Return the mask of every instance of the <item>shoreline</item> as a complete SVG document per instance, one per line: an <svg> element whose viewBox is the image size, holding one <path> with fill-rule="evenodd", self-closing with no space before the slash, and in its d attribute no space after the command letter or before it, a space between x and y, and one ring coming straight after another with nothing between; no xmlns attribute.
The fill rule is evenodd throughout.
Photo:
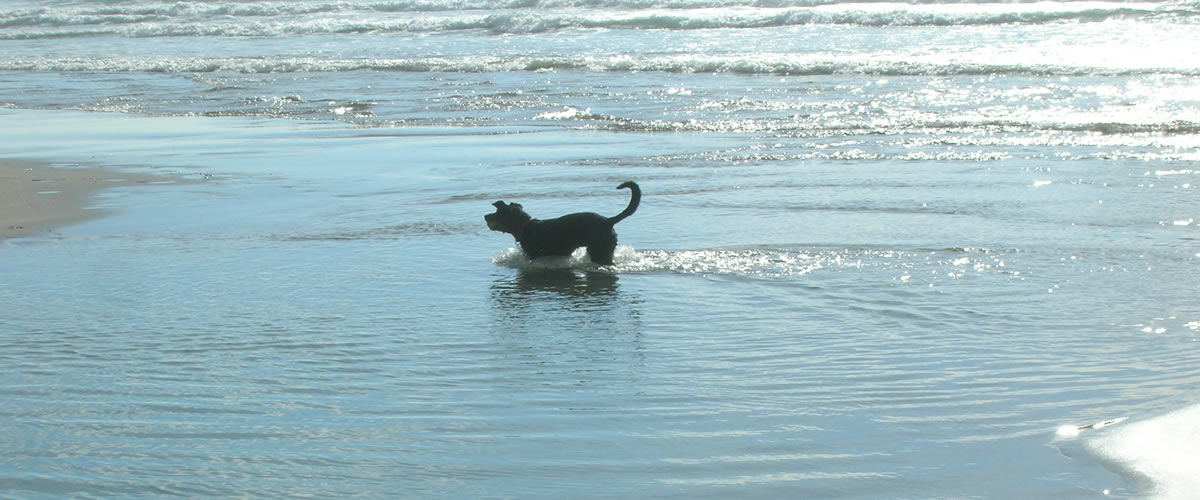
<svg viewBox="0 0 1200 500"><path fill-rule="evenodd" d="M93 167L70 168L56 167L44 162L22 160L0 159L0 240L35 236L53 232L59 228L82 223L108 215L109 210L88 208L88 201L103 189L135 185L178 181L172 177L123 172Z"/></svg>

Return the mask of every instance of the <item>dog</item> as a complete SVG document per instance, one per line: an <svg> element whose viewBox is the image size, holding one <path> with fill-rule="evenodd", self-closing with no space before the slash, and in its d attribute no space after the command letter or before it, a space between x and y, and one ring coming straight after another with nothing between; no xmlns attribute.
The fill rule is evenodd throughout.
<svg viewBox="0 0 1200 500"><path fill-rule="evenodd" d="M578 247L586 247L588 258L597 265L612 265L614 252L617 245L617 235L614 230L614 225L633 214L639 206L641 195L640 187L632 180L619 185L617 189L630 188L632 195L628 206L615 217L605 217L596 213L587 212L575 213L552 219L544 220L535 219L525 212L519 203L506 203L500 200L492 204L497 211L484 217L490 230L512 234L522 250L530 259L546 256L570 256Z"/></svg>

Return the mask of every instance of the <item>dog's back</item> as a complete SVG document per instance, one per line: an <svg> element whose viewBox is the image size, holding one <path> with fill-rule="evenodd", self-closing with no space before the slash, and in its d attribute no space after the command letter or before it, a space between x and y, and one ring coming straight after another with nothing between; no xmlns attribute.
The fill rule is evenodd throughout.
<svg viewBox="0 0 1200 500"><path fill-rule="evenodd" d="M602 247L610 244L615 248L616 236L611 219L596 213L582 212L567 215L552 219L538 220L527 227L520 242L522 249L532 258L551 255L568 256L580 247Z"/></svg>

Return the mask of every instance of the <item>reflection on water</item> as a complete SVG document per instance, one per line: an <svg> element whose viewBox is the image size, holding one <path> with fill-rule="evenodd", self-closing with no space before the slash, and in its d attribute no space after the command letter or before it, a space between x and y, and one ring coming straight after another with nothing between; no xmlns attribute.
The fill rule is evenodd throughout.
<svg viewBox="0 0 1200 500"><path fill-rule="evenodd" d="M630 338L638 337L641 329L639 305L641 301L633 294L620 290L618 275L610 272L569 268L533 268L515 270L513 275L495 280L490 287L492 330L498 334L561 332L595 332Z"/></svg>
<svg viewBox="0 0 1200 500"><path fill-rule="evenodd" d="M515 279L508 281L498 281L493 284L493 292L500 294L499 299L531 293L546 292L558 294L562 296L585 300L592 297L614 295L618 293L618 278L617 274L601 271L570 269L518 269Z"/></svg>

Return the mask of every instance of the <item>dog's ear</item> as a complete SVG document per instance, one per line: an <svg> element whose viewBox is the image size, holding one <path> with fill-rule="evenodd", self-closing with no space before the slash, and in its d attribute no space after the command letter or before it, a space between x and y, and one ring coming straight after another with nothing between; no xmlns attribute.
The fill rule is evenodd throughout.
<svg viewBox="0 0 1200 500"><path fill-rule="evenodd" d="M502 208L506 205L505 204L502 200L494 203L492 205L498 209Z"/></svg>

